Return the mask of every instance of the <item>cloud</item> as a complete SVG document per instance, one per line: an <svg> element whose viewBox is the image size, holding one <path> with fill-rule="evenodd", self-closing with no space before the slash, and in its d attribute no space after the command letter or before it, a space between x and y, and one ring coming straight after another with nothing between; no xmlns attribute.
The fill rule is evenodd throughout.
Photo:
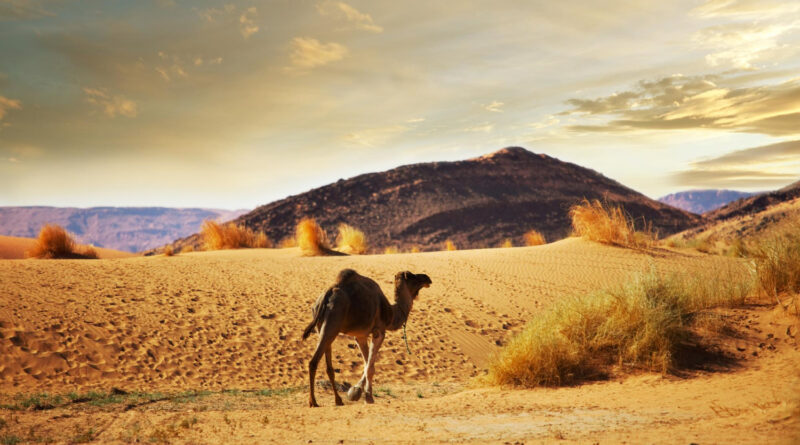
<svg viewBox="0 0 800 445"><path fill-rule="evenodd" d="M105 89L89 88L87 87L83 89L86 102L97 106L108 116L113 118L118 115L128 117L136 117L138 112L136 103L120 95L111 95Z"/></svg>
<svg viewBox="0 0 800 445"><path fill-rule="evenodd" d="M464 132L489 133L493 131L494 127L494 125L489 123L485 123L481 124L470 127L463 129Z"/></svg>
<svg viewBox="0 0 800 445"><path fill-rule="evenodd" d="M781 45L779 39L800 28L800 19L785 23L762 23L758 22L732 23L709 27L697 32L693 36L693 41L702 47L710 48L713 52L705 56L707 63L712 66L729 66L739 69L751 69L756 68L755 62L761 60L769 60L773 55L788 51L794 51L790 45Z"/></svg>
<svg viewBox="0 0 800 445"><path fill-rule="evenodd" d="M0 95L0 121L4 118L10 110L18 110L22 109L22 103L18 100L10 99Z"/></svg>
<svg viewBox="0 0 800 445"><path fill-rule="evenodd" d="M295 37L291 43L291 50L290 59L294 68L309 69L325 65L343 59L348 53L348 49L344 46L335 42L325 43L321 43L317 39L304 37Z"/></svg>
<svg viewBox="0 0 800 445"><path fill-rule="evenodd" d="M252 35L259 31L259 26L255 24L254 20L257 15L257 7L249 7L241 13L239 17L240 31L243 37L247 39Z"/></svg>
<svg viewBox="0 0 800 445"><path fill-rule="evenodd" d="M768 0L708 0L702 5L697 7L691 11L692 15L703 18L731 17L752 18L768 18L785 15L794 12L800 11L800 4L793 0L784 1Z"/></svg>
<svg viewBox="0 0 800 445"><path fill-rule="evenodd" d="M699 160L691 163L688 170L675 173L672 179L679 184L689 186L712 187L753 187L768 188L782 185L800 178L800 140L794 140L738 150L717 157Z"/></svg>
<svg viewBox="0 0 800 445"><path fill-rule="evenodd" d="M796 79L774 85L747 87L725 86L725 78L718 76L689 76L676 75L653 81L640 81L634 89L594 99L570 99L566 102L574 108L560 114L574 114L592 117L607 116L613 118L602 124L577 124L567 128L571 130L585 132L615 132L642 129L666 130L675 129L707 129L728 130L777 136L786 136L800 134L800 83Z"/></svg>
<svg viewBox="0 0 800 445"><path fill-rule="evenodd" d="M42 6L40 1L30 0L0 0L0 21L30 20L55 15L47 10Z"/></svg>
<svg viewBox="0 0 800 445"><path fill-rule="evenodd" d="M343 29L352 28L377 33L383 32L383 28L375 24L372 18L369 14L363 13L346 3L329 0L317 4L317 9L320 14L324 16L330 16L336 19L347 23L348 27Z"/></svg>
<svg viewBox="0 0 800 445"><path fill-rule="evenodd" d="M501 109L504 104L505 103L501 102L495 100L489 104L484 106L484 109L491 112L498 112L502 113L504 111Z"/></svg>

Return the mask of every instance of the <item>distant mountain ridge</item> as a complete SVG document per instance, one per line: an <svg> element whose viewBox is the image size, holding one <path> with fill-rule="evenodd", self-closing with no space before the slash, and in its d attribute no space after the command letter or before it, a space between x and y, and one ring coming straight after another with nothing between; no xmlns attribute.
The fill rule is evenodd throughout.
<svg viewBox="0 0 800 445"><path fill-rule="evenodd" d="M696 214L702 214L714 210L738 199L749 197L756 194L753 193L729 190L708 189L704 190L693 190L675 193L664 196L658 199L658 201Z"/></svg>
<svg viewBox="0 0 800 445"><path fill-rule="evenodd" d="M227 210L196 208L130 207L97 207L87 208L29 206L25 207L0 207L0 235L31 238L36 238L42 225L52 223L60 225L75 235L78 242L113 249L130 252L138 252L165 244L198 231L204 220L228 221L246 212L246 210Z"/></svg>
<svg viewBox="0 0 800 445"><path fill-rule="evenodd" d="M462 161L423 163L403 166L383 172L366 174L343 180L265 205L237 218L236 222L264 232L275 242L293 236L296 224L303 217L313 217L333 237L339 224L347 223L365 232L371 246L380 249L393 245L405 250L415 245L425 250L439 250L448 238L460 248L494 247L510 237L515 245L521 245L523 234L532 229L540 230L550 242L565 237L571 232L568 208L584 199L599 199L621 205L640 222L644 218L665 234L674 233L700 223L700 217L653 200L592 170L518 147L509 147L487 155ZM201 246L198 234L174 242L173 248Z"/></svg>
<svg viewBox="0 0 800 445"><path fill-rule="evenodd" d="M775 191L758 194L744 199L732 202L716 210L709 212L705 215L709 220L723 220L745 215L758 213L765 210L770 207L780 203L787 202L800 197L800 180Z"/></svg>

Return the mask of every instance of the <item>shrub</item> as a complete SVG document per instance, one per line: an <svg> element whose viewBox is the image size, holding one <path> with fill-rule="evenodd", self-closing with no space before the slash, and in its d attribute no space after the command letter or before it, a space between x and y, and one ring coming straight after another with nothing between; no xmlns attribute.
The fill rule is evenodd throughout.
<svg viewBox="0 0 800 445"><path fill-rule="evenodd" d="M780 301L782 297L790 296L792 301L788 304L794 303L796 314L798 310L798 295L800 291L800 228L795 227L778 234L758 240L749 250L755 261L759 293L763 296L774 299L786 308L789 308Z"/></svg>
<svg viewBox="0 0 800 445"><path fill-rule="evenodd" d="M366 238L363 232L347 224L340 224L338 228L338 234L336 240L338 250L345 253L352 254L364 254L367 250L367 243Z"/></svg>
<svg viewBox="0 0 800 445"><path fill-rule="evenodd" d="M308 218L303 218L298 224L296 230L296 239L299 246L305 255L323 255L330 251L330 247L328 243L327 236L323 229L318 225L314 219Z"/></svg>
<svg viewBox="0 0 800 445"><path fill-rule="evenodd" d="M597 200L591 201L584 199L582 203L572 206L569 212L575 234L587 239L607 244L614 244L622 247L641 248L649 247L653 244L655 236L651 226L645 223L643 232L636 232L633 220L627 215L622 207L604 204Z"/></svg>
<svg viewBox="0 0 800 445"><path fill-rule="evenodd" d="M420 248L417 246L415 245L411 247L409 251L411 253L417 253L421 252Z"/></svg>
<svg viewBox="0 0 800 445"><path fill-rule="evenodd" d="M26 252L26 256L30 258L51 259L97 259L97 254L94 248L90 246L86 246L82 247L76 244L72 236L65 231L61 226L53 224L46 224L41 229L35 244L30 250Z"/></svg>
<svg viewBox="0 0 800 445"><path fill-rule="evenodd" d="M400 252L397 246L389 246L384 249L384 254L396 254L400 253Z"/></svg>
<svg viewBox="0 0 800 445"><path fill-rule="evenodd" d="M174 255L174 250L172 246L170 244L163 249L163 255L169 257Z"/></svg>
<svg viewBox="0 0 800 445"><path fill-rule="evenodd" d="M247 248L264 248L271 247L271 243L264 233L256 232L249 228L243 225L237 225L232 222L222 225L210 220L204 222L201 230L201 234L205 244L206 250L217 250Z"/></svg>
<svg viewBox="0 0 800 445"><path fill-rule="evenodd" d="M297 241L297 239L293 236L289 236L291 237L284 238L279 244L279 248L291 248L296 247L298 246Z"/></svg>
<svg viewBox="0 0 800 445"><path fill-rule="evenodd" d="M450 240L448 238L445 242L445 250L449 251L453 251L457 250L457 246Z"/></svg>
<svg viewBox="0 0 800 445"><path fill-rule="evenodd" d="M735 306L741 304L749 291L751 282L749 276L738 273L736 283L728 283L728 276L712 275L714 271L691 279L686 274L663 276L653 270L636 276L623 286L602 291L593 295L564 299L535 318L490 361L488 374L483 378L484 383L495 385L513 385L526 387L563 385L607 375L612 366L628 366L664 372L672 369L679 344L687 336L689 323L699 310L720 306Z"/></svg>
<svg viewBox="0 0 800 445"><path fill-rule="evenodd" d="M534 246L546 244L545 237L541 233L533 229L525 233L524 237L526 246Z"/></svg>
<svg viewBox="0 0 800 445"><path fill-rule="evenodd" d="M195 247L193 245L189 244L181 248L180 252L183 253L188 253L193 252L195 251Z"/></svg>
<svg viewBox="0 0 800 445"><path fill-rule="evenodd" d="M503 242L498 246L501 248L509 248L513 247L513 244L510 238L507 238L503 240Z"/></svg>

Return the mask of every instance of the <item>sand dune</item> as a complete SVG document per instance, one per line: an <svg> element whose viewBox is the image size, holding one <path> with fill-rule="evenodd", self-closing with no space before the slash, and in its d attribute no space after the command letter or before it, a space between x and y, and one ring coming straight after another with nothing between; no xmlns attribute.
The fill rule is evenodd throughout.
<svg viewBox="0 0 800 445"><path fill-rule="evenodd" d="M7 236L0 236L0 259L22 259L26 258L26 252L32 248L36 240L32 238L15 237ZM127 258L136 256L136 254L111 249L99 248L95 248L99 258L104 259L108 259Z"/></svg>
<svg viewBox="0 0 800 445"><path fill-rule="evenodd" d="M299 334L310 319L310 305L342 268L349 267L375 279L389 296L395 271L408 270L430 274L434 285L422 291L408 322L410 356L398 332L389 332L377 362L375 382L384 391L374 407L358 403L335 409L330 391L319 390L320 410L307 409L303 390L288 396L258 398L216 393L188 408L166 401L132 409L79 407L15 414L14 431L32 431L65 441L92 424L95 438L105 443L140 439L192 443L271 442L335 443L339 441L442 442L550 441L561 438L577 442L738 442L791 442L798 432L796 404L798 350L795 320L765 309L736 309L725 315L737 323L737 341L720 347L730 349L737 362L721 371L692 370L676 378L650 374L569 388L526 390L470 389L470 378L481 373L488 357L530 319L558 299L622 282L634 272L654 266L664 271L725 267L739 260L663 250L647 253L599 245L578 239L567 239L553 244L523 248L348 257L302 257L297 249L260 249L188 253L170 257L139 257L113 260L0 261L0 404L14 402L17 394L45 391L52 393L118 388L128 391L164 391L280 388L304 386L314 340L302 341ZM338 381L355 382L363 368L354 343L342 336L333 345ZM350 419L363 427L350 427Z"/></svg>

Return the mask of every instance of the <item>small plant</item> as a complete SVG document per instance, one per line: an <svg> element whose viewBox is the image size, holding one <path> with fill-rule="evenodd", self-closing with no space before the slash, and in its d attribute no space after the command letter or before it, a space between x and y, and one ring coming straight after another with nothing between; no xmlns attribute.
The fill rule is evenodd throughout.
<svg viewBox="0 0 800 445"><path fill-rule="evenodd" d="M222 225L210 220L205 221L201 230L201 234L205 244L206 250L217 250L247 248L266 248L271 247L271 243L264 233L255 231L243 225L237 225L232 222Z"/></svg>
<svg viewBox="0 0 800 445"><path fill-rule="evenodd" d="M569 212L575 234L589 240L625 247L636 248L646 248L651 247L655 239L655 234L650 224L643 224L644 231L636 232L633 219L629 217L622 207L605 204L597 200L591 201L584 199L582 203L573 206Z"/></svg>
<svg viewBox="0 0 800 445"><path fill-rule="evenodd" d="M296 230L296 239L301 250L305 255L314 256L323 255L327 253L330 249L326 233L312 218L304 218L298 224Z"/></svg>
<svg viewBox="0 0 800 445"><path fill-rule="evenodd" d="M30 258L51 259L97 259L97 254L94 248L90 246L82 247L76 244L72 236L66 232L63 227L53 224L47 224L41 228L35 246L25 254Z"/></svg>
<svg viewBox="0 0 800 445"><path fill-rule="evenodd" d="M180 252L183 253L187 253L194 252L195 250L194 246L190 244L187 245L181 248Z"/></svg>
<svg viewBox="0 0 800 445"><path fill-rule="evenodd" d="M16 445L23 442L23 440L19 437L15 435L0 435L0 445Z"/></svg>
<svg viewBox="0 0 800 445"><path fill-rule="evenodd" d="M415 245L411 247L409 251L411 253L417 253L421 252L420 248L417 246Z"/></svg>
<svg viewBox="0 0 800 445"><path fill-rule="evenodd" d="M448 251L453 251L457 250L457 246L449 239L448 238L445 242L445 250Z"/></svg>
<svg viewBox="0 0 800 445"><path fill-rule="evenodd" d="M524 237L526 246L536 246L546 244L545 237L541 233L534 229L533 229L525 233Z"/></svg>
<svg viewBox="0 0 800 445"><path fill-rule="evenodd" d="M338 228L338 234L336 239L337 249L338 250L345 253L358 255L366 253L368 247L366 238L363 232L347 224L340 224Z"/></svg>
<svg viewBox="0 0 800 445"><path fill-rule="evenodd" d="M509 248L513 247L513 244L510 238L506 238L499 246L501 248Z"/></svg>
<svg viewBox="0 0 800 445"><path fill-rule="evenodd" d="M792 304L796 314L800 314L800 299L798 295L800 291L800 227L795 227L778 234L759 240L751 249L751 254L755 261L759 294L763 296L774 300L787 310ZM781 298L790 297L789 303L784 304Z"/></svg>
<svg viewBox="0 0 800 445"><path fill-rule="evenodd" d="M293 236L285 238L279 243L279 248L283 249L284 248L291 248L296 247L298 246L297 239Z"/></svg>
<svg viewBox="0 0 800 445"><path fill-rule="evenodd" d="M396 254L400 253L400 252L397 246L389 246L384 249L384 254Z"/></svg>
<svg viewBox="0 0 800 445"><path fill-rule="evenodd" d="M78 428L75 436L71 439L71 443L86 443L90 442L94 440L97 433L96 433L92 427L87 430L83 430Z"/></svg>
<svg viewBox="0 0 800 445"><path fill-rule="evenodd" d="M170 244L163 249L163 255L167 257L170 257L174 255L174 250L172 246Z"/></svg>

